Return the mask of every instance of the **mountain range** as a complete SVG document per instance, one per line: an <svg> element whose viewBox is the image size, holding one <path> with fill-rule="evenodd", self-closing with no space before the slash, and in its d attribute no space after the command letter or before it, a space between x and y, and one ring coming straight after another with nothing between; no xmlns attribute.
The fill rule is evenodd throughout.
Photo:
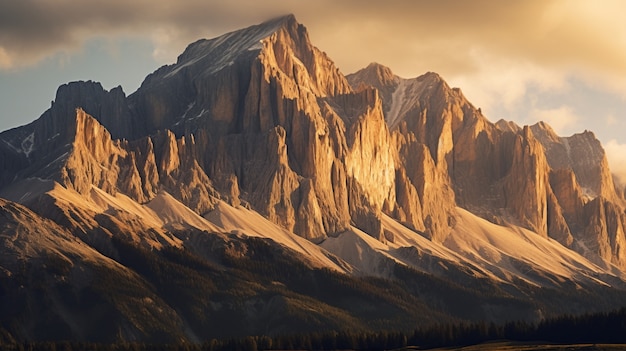
<svg viewBox="0 0 626 351"><path fill-rule="evenodd" d="M492 124L462 93L432 71L414 79L403 79L376 62L350 75L343 75L330 58L311 43L306 28L290 15L189 45L174 64L163 66L148 76L137 91L127 97L120 87L107 91L98 82L73 82L60 87L50 108L32 123L0 133L0 323L5 334L19 340L149 341L153 342L198 341L219 337L289 333L319 330L390 330L451 321L536 321L549 316L608 310L626 305L626 188L614 181L602 145L590 131L561 138L545 122L523 127L504 119Z"/></svg>

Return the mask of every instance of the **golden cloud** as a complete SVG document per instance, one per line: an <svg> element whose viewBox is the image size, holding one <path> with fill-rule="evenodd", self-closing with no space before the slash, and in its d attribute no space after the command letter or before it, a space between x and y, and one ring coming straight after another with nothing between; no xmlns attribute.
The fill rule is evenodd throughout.
<svg viewBox="0 0 626 351"><path fill-rule="evenodd" d="M455 85L459 81L469 97L485 107L492 101L508 100L511 107L529 83L550 88L562 86L569 75L626 95L626 28L622 16L626 11L626 2L615 0L596 2L583 0L511 1L489 0L464 1L452 0L425 1L417 0L393 0L384 2L369 0L318 1L250 0L228 1L206 0L158 1L141 0L133 1L79 2L68 0L53 1L15 1L4 5L0 17L0 69L30 65L54 54L75 52L91 38L141 37L154 43L154 57L163 63L173 62L187 44L200 38L208 38L282 14L294 13L300 22L308 27L313 42L332 57L345 74L353 72L374 61L384 64L403 77L413 77L428 71L438 72Z"/></svg>

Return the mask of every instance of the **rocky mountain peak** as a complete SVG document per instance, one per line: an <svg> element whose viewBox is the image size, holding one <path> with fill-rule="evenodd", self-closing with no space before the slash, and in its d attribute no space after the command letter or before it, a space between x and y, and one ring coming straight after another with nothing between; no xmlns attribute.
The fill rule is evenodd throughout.
<svg viewBox="0 0 626 351"><path fill-rule="evenodd" d="M87 114L96 124L106 127L106 139L114 139L132 136L132 119L125 95L121 87L117 87L109 91L105 90L100 83L91 81L77 81L62 85L58 88L55 99L50 108L46 111L36 120L28 125L4 132L0 138L9 149L0 158L4 158L4 176L0 176L0 186L4 185L1 179L11 173L20 172L20 176L12 176L13 180L19 179L23 176L38 176L49 177L59 165L59 161L66 158L70 146L75 144L84 134L80 128L80 122ZM96 149L100 146L101 139L89 144Z"/></svg>
<svg viewBox="0 0 626 351"><path fill-rule="evenodd" d="M392 72L390 68L377 63L371 63L367 67L347 76L347 78L353 89L361 89L365 86L375 87L379 92L382 100L387 123L391 129L398 128L403 121L407 121L409 128L416 122L417 117L413 110L421 109L425 104L429 104L428 100L438 100L442 102L450 100L448 96L455 94L438 74L430 72L413 79L400 78Z"/></svg>
<svg viewBox="0 0 626 351"><path fill-rule="evenodd" d="M147 78L142 85L150 86L152 82L158 83L163 78L172 79L181 75L183 79L188 79L198 76L206 77L235 66L239 60L248 62L257 58L270 57L283 73L294 78L304 78L294 76L294 71L301 65L310 80L317 95L322 96L349 92L349 86L342 75L338 75L338 70L326 55L311 44L306 27L298 23L294 15L287 15L210 39L202 39L190 44L178 58L176 64L163 67ZM334 81L339 80L338 84L331 86L322 86L329 83L321 79L327 75L327 69L335 76Z"/></svg>
<svg viewBox="0 0 626 351"><path fill-rule="evenodd" d="M269 96L266 84L270 82L280 86L279 96L295 100L298 109L303 109L319 97L351 93L352 89L347 81L327 55L312 45L305 27L297 22L294 16L288 15L211 39L202 39L188 46L175 64L162 67L147 77L138 91L129 97L133 110L139 136L152 133L165 128L170 129L178 136L188 133L194 133L200 129L208 129L213 134L219 135L249 131L265 130L283 122L280 111L263 110ZM149 114L150 119L138 119Z"/></svg>
<svg viewBox="0 0 626 351"><path fill-rule="evenodd" d="M551 126L545 122L541 121L530 127L535 137L543 143L544 147L551 143L557 143L561 142L561 137L558 136Z"/></svg>
<svg viewBox="0 0 626 351"><path fill-rule="evenodd" d="M553 169L572 169L578 182L588 197L602 196L616 202L619 197L616 193L605 152L600 142L595 136L593 132L586 131L567 137L559 137L549 125L544 122L540 122L530 127L535 137L544 147L549 165Z"/></svg>
<svg viewBox="0 0 626 351"><path fill-rule="evenodd" d="M212 263L195 278L263 277L261 271L245 275L209 272L225 263L234 269L233 258L256 258L289 269L292 261L279 260L285 255L350 274L384 276L384 285L415 268L423 279L431 274L443 279L454 279L454 284L434 284L447 287L505 283L512 294L517 284L561 287L621 284L626 261L626 218L622 195L616 196L604 151L592 132L561 138L545 123L522 127L503 120L493 124L455 88L451 88L439 74L429 72L412 79L399 78L387 67L375 62L345 78L329 57L311 44L306 28L290 15L189 45L174 64L162 67L147 78L137 92L127 98L120 87L107 92L98 82L74 82L60 87L52 107L33 123L0 134L0 195L21 205L0 199L0 216L5 218L3 235L40 249L44 242L54 253L65 247L115 260L114 268L130 264L126 252L138 243L151 250L132 256L132 272L136 260L177 258L174 253L153 256L153 251L172 246ZM203 299L197 310L208 320L220 322L227 311ZM252 292L251 299L237 305L258 306L259 295L275 296L292 284L283 284L270 294L259 294L255 290L268 284L252 282L254 287L232 290ZM0 273L18 256L11 241L0 240ZM158 287L148 305L134 301L127 305L142 308L157 303ZM31 261L13 267L31 266L44 277L49 272ZM69 268L83 257L72 253L66 256ZM209 325L195 323L194 330L212 330ZM521 289L514 299L534 296ZM60 311L92 312L72 306ZM212 299L210 291L202 287L200 295ZM269 303L267 310L285 320ZM314 286L325 288L318 275ZM190 270L171 269L177 276ZM241 267L259 267L252 260ZM139 277L124 281L149 282ZM27 315L16 320L37 320ZM80 270L72 268L72 275L80 276ZM397 270L397 263L411 268ZM428 279L417 283L428 287Z"/></svg>
<svg viewBox="0 0 626 351"><path fill-rule="evenodd" d="M306 29L298 23L293 15L288 15L267 21L263 23L228 33L212 39L201 39L189 45L181 55L179 56L175 65L164 67L168 71L165 77L171 77L179 73L185 68L191 66L199 66L205 70L204 74L211 74L233 64L236 59L240 56L248 53L248 51L257 52L262 49L262 41L267 38L280 31L285 31L291 36L298 37L303 31L306 35Z"/></svg>
<svg viewBox="0 0 626 351"><path fill-rule="evenodd" d="M517 133L517 132L521 131L521 127L519 125L512 121L508 121L504 119L499 119L495 124L496 127L502 131L507 132Z"/></svg>
<svg viewBox="0 0 626 351"><path fill-rule="evenodd" d="M99 82L89 81L77 81L62 85L58 88L55 99L49 111L45 112L52 114L53 118L59 125L47 130L53 130L57 127L63 128L65 124L61 120L74 117L75 108L80 108L98 120L101 124L107 128L114 138L125 138L130 136L132 127L131 124L132 120L126 99L126 95L120 86L114 88L109 91L103 88Z"/></svg>
<svg viewBox="0 0 626 351"><path fill-rule="evenodd" d="M353 88L357 88L362 85L375 87L379 90L384 92L386 87L396 86L399 82L400 78L393 73L390 68L381 64L373 62L366 67L354 73L347 76L348 80Z"/></svg>
<svg viewBox="0 0 626 351"><path fill-rule="evenodd" d="M292 79L302 88L309 90L317 97L332 96L351 92L351 88L345 77L339 71L330 58L311 43L306 28L297 22L292 15L275 20L280 24L275 32L263 41L263 49L260 55L261 61L280 70L283 74Z"/></svg>

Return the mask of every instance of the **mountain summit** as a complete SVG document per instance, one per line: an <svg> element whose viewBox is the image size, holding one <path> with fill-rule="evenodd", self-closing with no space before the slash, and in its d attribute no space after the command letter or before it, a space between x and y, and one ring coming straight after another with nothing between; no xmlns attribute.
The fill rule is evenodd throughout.
<svg viewBox="0 0 626 351"><path fill-rule="evenodd" d="M146 78L138 92L129 97L135 107L136 115L135 119L144 123L139 134L151 133L164 127L182 133L195 130L201 121L213 121L226 133L257 127L263 129L273 124L255 100L265 83L280 82L284 89L283 94L291 98L302 97L301 89L310 92L315 97L331 96L350 92L350 86L329 58L311 44L305 27L297 23L293 14L227 34L211 40L200 40L188 46L184 53L180 55L176 64L162 67ZM146 113L155 116L147 120L143 117ZM167 105L162 101L171 101Z"/></svg>
<svg viewBox="0 0 626 351"><path fill-rule="evenodd" d="M602 310L626 303L626 202L623 189L616 189L601 145L590 132L560 138L545 123L521 127L505 120L494 124L438 74L430 72L410 80L396 76L389 68L376 63L345 77L328 56L311 44L306 28L290 15L189 45L174 64L163 66L148 76L136 92L127 97L119 87L106 92L98 82L73 82L59 87L54 104L31 124L0 133L0 286L3 328L18 339L143 340L205 340L217 337L317 330L406 328L443 320L536 320L547 315Z"/></svg>

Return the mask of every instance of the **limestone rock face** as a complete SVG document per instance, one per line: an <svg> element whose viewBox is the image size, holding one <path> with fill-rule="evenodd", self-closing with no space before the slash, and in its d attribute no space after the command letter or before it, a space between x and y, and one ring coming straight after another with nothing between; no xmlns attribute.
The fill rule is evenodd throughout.
<svg viewBox="0 0 626 351"><path fill-rule="evenodd" d="M291 112L306 110L316 104L314 98L350 92L350 86L329 58L310 43L306 29L291 16L287 16L210 40L200 40L189 46L174 65L164 66L146 78L138 92L129 97L137 115L152 117L144 121L144 134L165 128L172 129L178 134L182 131L194 131L200 128L207 128L215 135L246 132L262 132L280 123L290 133Z"/></svg>
<svg viewBox="0 0 626 351"><path fill-rule="evenodd" d="M530 127L546 150L546 157L553 171L551 175L551 183L573 237L578 244L574 246L578 251L595 260L609 262L624 268L624 256L618 243L623 241L623 222L624 204L623 199L617 191L608 164L604 150L599 142L592 133L587 131L567 137L560 137L546 124L542 122Z"/></svg>
<svg viewBox="0 0 626 351"><path fill-rule="evenodd" d="M113 140L107 129L82 109L78 108L73 112L73 119L66 125L64 145L54 148L54 143L39 152L48 152L42 158L24 166L12 180L17 181L34 177L56 181L63 186L87 197L94 187L113 195L120 192L140 203L145 203L152 199L160 189L166 189L188 206L201 214L212 209L219 195L212 187L211 182L194 157L194 144L193 137L176 139L171 132L164 133L131 142L123 140ZM55 138L64 138L60 134Z"/></svg>
<svg viewBox="0 0 626 351"><path fill-rule="evenodd" d="M550 235L566 243L571 243L571 235L562 215L561 209L551 188L549 178L549 168L542 145L535 139L530 127L524 127L522 133L516 137L513 153L512 167L508 175L504 180L504 188L506 201L505 206L513 212L516 219L520 220L524 226L529 228L541 235L546 236Z"/></svg>
<svg viewBox="0 0 626 351"><path fill-rule="evenodd" d="M119 147L119 142L113 142L110 133L96 120L81 109L77 109L75 117L75 137L71 146L71 150L60 173L60 184L73 189L80 193L84 194L91 190L91 186L93 185L107 192L115 194L118 177L120 171L118 162L120 158L126 157L126 152Z"/></svg>
<svg viewBox="0 0 626 351"><path fill-rule="evenodd" d="M57 92L55 100L51 109L49 112L59 119L63 116L71 116L76 108L80 108L90 115L95 117L111 134L114 139L129 138L133 136L133 130L132 119L126 96L121 87L117 87L109 91L104 90L100 83L89 81L79 81L60 86ZM50 130L47 126L45 130Z"/></svg>
<svg viewBox="0 0 626 351"><path fill-rule="evenodd" d="M615 187L604 150L600 142L595 137L593 133L589 131L564 138L569 148L569 152L571 167L574 171L582 187L591 190L592 194L604 197L614 202L618 202L618 197L615 191Z"/></svg>
<svg viewBox="0 0 626 351"><path fill-rule="evenodd" d="M198 162L196 155L196 143L193 135L182 136L178 139L171 131L167 131L153 136L155 152L156 166L159 177L160 186L180 201L199 214L203 214L213 209L215 204L220 197L219 193L215 190L212 182Z"/></svg>
<svg viewBox="0 0 626 351"><path fill-rule="evenodd" d="M514 122L512 121L507 121L503 119L499 119L495 124L496 127L501 130L505 132L509 132L516 133L520 131L521 127Z"/></svg>
<svg viewBox="0 0 626 351"><path fill-rule="evenodd" d="M366 87L372 87L378 90L383 101L383 105L385 116L388 116L393 98L393 93L402 81L402 79L394 74L393 73L390 68L377 63L371 63L365 68L353 74L347 76L348 81L354 89L362 89Z"/></svg>
<svg viewBox="0 0 626 351"><path fill-rule="evenodd" d="M613 263L619 267L625 267L626 247L626 228L624 224L626 221L626 215L622 207L601 197L597 197L585 205L583 218L585 219L584 227L578 236L579 242L579 251L584 252L588 252L590 257L595 258L599 264Z"/></svg>
<svg viewBox="0 0 626 351"><path fill-rule="evenodd" d="M28 125L10 130L2 133L0 148L0 162L3 166L0 172L0 187L22 177L15 173L32 173L45 170L54 159L62 157L74 140L77 124L75 120L77 108L102 115L102 119L112 126L121 137L122 132L129 129L129 111L126 104L126 98L121 88L115 88L109 92L104 90L100 84L89 81L70 83L59 87L55 101L50 108L38 119ZM53 151L61 151L57 155L51 155Z"/></svg>
<svg viewBox="0 0 626 351"><path fill-rule="evenodd" d="M292 231L296 223L296 206L300 205L299 198L292 200L292 195L296 195L300 184L297 174L289 168L286 139L286 131L279 125L264 135L260 142L252 144L254 151L250 160L255 163L248 170L258 170L257 175L242 182L242 189L257 189L250 194L250 202L271 220Z"/></svg>
<svg viewBox="0 0 626 351"><path fill-rule="evenodd" d="M377 211L381 210L386 200L392 203L396 201L393 190L395 179L395 157L391 143L391 138L385 122L382 107L382 102L379 98L376 90L363 91L363 94L371 94L372 104L365 104L365 110L354 120L350 124L346 132L348 152L346 159L347 175L353 178L363 191L367 202Z"/></svg>
<svg viewBox="0 0 626 351"><path fill-rule="evenodd" d="M574 173L571 169L561 168L551 171L550 176L550 183L568 221L569 222L573 222L582 216L582 209L587 201Z"/></svg>
<svg viewBox="0 0 626 351"><path fill-rule="evenodd" d="M545 171L547 164L542 146L536 141L529 128L525 127L522 135L517 136L513 150L513 156L512 167L505 182L506 206L514 212L517 219L521 220L524 226L529 227L539 234L547 237L547 223L548 207L546 195L546 186L549 185L548 175Z"/></svg>
<svg viewBox="0 0 626 351"><path fill-rule="evenodd" d="M568 137L559 137L554 132L546 123L541 122L531 127L546 150L546 155L551 167L555 169L567 168L571 168L575 174L578 182L589 197L602 196L613 201L617 201L615 187L612 176L609 169L604 149L599 141L595 137L593 133L588 131Z"/></svg>
<svg viewBox="0 0 626 351"><path fill-rule="evenodd" d="M163 66L147 77L136 92L127 97L119 87L106 92L98 82L74 82L60 87L53 105L33 123L0 133L0 276L6 277L33 263L53 258L71 273L61 277L41 264L44 279L59 279L61 293L76 288L75 297L83 296L85 268L109 268L113 278L124 277L134 285L122 287L121 295L138 290L119 311L138 310L112 326L144 320L146 314L155 317L127 333L132 337L158 320L175 321L176 326L165 324L163 330L189 331L189 341L199 339L190 330L212 330L213 324L176 317L182 308L159 301L152 268L184 267L182 278L204 277L197 306L212 317L231 312L227 298L221 308L211 302L211 277L226 278L222 266L233 266L234 285L249 292L234 295L234 303L274 313L274 286L267 307L255 290L264 280L246 282L240 279L251 272L230 259L271 259L280 262L300 262L295 269L322 267L353 275L374 275L397 280L399 271L447 288L471 283L459 293L469 299L479 296L484 282L508 291L495 308L505 319L511 300L515 309L529 309L521 318L533 318L546 301L528 301L529 283L554 288L582 287L579 292L563 294L566 302L606 293L612 300L626 284L626 190L612 178L603 148L590 131L561 138L545 123L522 127L504 120L492 123L455 88L451 88L440 75L430 72L412 79L399 78L389 68L376 63L345 77L327 55L312 45L306 29L290 15L207 40L191 43L172 65ZM304 294L286 307L308 304L317 300ZM136 264L149 259L149 273L140 278ZM182 248L195 256L178 256L175 251L155 253L164 248ZM481 316L494 311L491 300L478 307ZM43 306L40 295L32 295L29 306ZM71 310L58 304L60 320ZM15 296L23 292L20 281L11 291ZM81 302L69 307L85 315ZM138 262L123 256L137 252ZM406 295L419 304L423 296ZM208 266L196 260L195 254L207 260ZM391 289L401 293L402 281ZM423 301L442 304L439 297ZM115 340L124 337L116 326ZM406 264L409 270L394 268Z"/></svg>
<svg viewBox="0 0 626 351"><path fill-rule="evenodd" d="M399 204L395 210L396 218L424 232L427 237L437 240L445 239L446 227L454 224L453 207L458 205L497 223L512 222L554 239L566 246L580 249L584 230L590 220L582 211L591 198L600 195L622 209L620 196L615 190L601 146L589 131L567 138L558 137L546 123L522 128L512 122L501 120L494 124L483 117L481 111L470 104L458 89L451 89L437 74L429 73L414 79L403 79L395 76L386 66L371 64L366 68L347 77L353 88L370 86L379 90L387 123L393 132L398 152L398 162L404 170L397 173L396 187L407 195L395 194ZM412 189L404 180L405 174L418 195L422 221L407 220L418 216L404 208ZM609 254L596 248L584 251L584 255L605 261L614 251ZM606 242L608 237L595 235L596 239Z"/></svg>
<svg viewBox="0 0 626 351"><path fill-rule="evenodd" d="M233 189L232 180L236 180L236 190L256 209L284 227L315 241L348 228L350 221L347 192L345 124L339 116L320 99L352 93L350 86L329 58L310 43L306 29L290 15L211 40L204 40L191 44L174 65L163 67L147 78L139 91L130 97L137 115L155 115L143 126L146 133L166 127L180 135L195 135L197 141L196 156L199 164L220 189Z"/></svg>
<svg viewBox="0 0 626 351"><path fill-rule="evenodd" d="M380 222L380 214L386 204L395 204L395 167L396 155L391 144L391 137L384 119L381 101L376 90L366 89L353 95L342 97L341 106L338 110L343 112L344 120L347 125L346 136L346 147L347 153L344 161L349 189L348 198L352 220L355 225L379 239L383 239L383 228Z"/></svg>
<svg viewBox="0 0 626 351"><path fill-rule="evenodd" d="M399 150L399 170L400 174L399 185L398 202L401 209L406 213L407 219L413 228L421 232L428 238L442 242L449 232L448 228L454 226L454 194L447 173L436 165L427 146L417 141L414 134L410 133L406 136L396 132L396 138ZM418 203L416 205L413 194L414 190L417 196Z"/></svg>
<svg viewBox="0 0 626 351"><path fill-rule="evenodd" d="M395 218L406 226L418 232L424 233L425 229L422 207L421 206L421 201L417 190L411 180L406 173L406 169L402 167L396 171L396 200L397 202L395 207L390 215ZM432 234L432 231L425 235Z"/></svg>
<svg viewBox="0 0 626 351"><path fill-rule="evenodd" d="M163 190L202 216L214 209L219 200L251 208L288 230L317 244L354 226L382 241L394 240L382 221L385 214L433 241L444 242L457 223L457 205L496 223L521 225L542 236L552 238L599 262L626 267L626 254L623 250L625 194L614 184L602 146L590 132L559 138L545 122L527 128L503 120L492 123L455 88L451 88L440 75L430 72L411 80L398 77L387 67L374 63L346 78L326 55L311 44L306 29L290 15L210 39L191 43L174 64L161 67L145 79L138 91L127 97L119 87L108 92L95 82L75 82L60 87L52 107L32 124L0 133L0 189L35 178L53 181L85 197L99 190L114 196L119 194L141 203L151 202ZM113 228L120 224L107 217L91 224L106 223ZM71 222L71 213L57 215Z"/></svg>
<svg viewBox="0 0 626 351"><path fill-rule="evenodd" d="M378 64L371 64L366 68L347 77L354 88L369 86L381 91L382 105L386 121L393 134L394 149L398 151L396 163L396 197L399 201L390 198L390 208L397 219L422 232L426 237L436 240L443 240L454 223L455 204L454 195L447 172L446 155L451 151L452 143L451 115L442 118L438 116L429 122L426 116L428 109L424 101L437 92L443 82L438 75L430 73L415 79L408 80L395 76L388 68Z"/></svg>

